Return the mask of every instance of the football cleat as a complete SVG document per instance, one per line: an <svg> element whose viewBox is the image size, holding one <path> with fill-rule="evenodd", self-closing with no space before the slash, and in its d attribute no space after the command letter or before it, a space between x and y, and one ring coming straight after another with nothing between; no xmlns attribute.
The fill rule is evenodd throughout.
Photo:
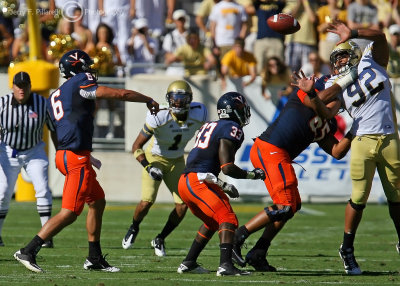
<svg viewBox="0 0 400 286"><path fill-rule="evenodd" d="M136 230L133 229L132 225L131 225L122 241L122 246L124 249L128 249L131 248L137 236L139 231L138 229Z"/></svg>
<svg viewBox="0 0 400 286"><path fill-rule="evenodd" d="M250 272L241 270L237 268L232 264L228 263L224 263L219 266L217 271L216 276L241 276L250 275Z"/></svg>
<svg viewBox="0 0 400 286"><path fill-rule="evenodd" d="M51 239L42 244L42 248L54 248L53 239Z"/></svg>
<svg viewBox="0 0 400 286"><path fill-rule="evenodd" d="M246 262L253 267L256 271L263 272L275 272L276 268L270 265L265 257L267 253L263 250L255 249L251 249L246 256Z"/></svg>
<svg viewBox="0 0 400 286"><path fill-rule="evenodd" d="M35 256L29 253L27 254L22 254L21 249L14 254L14 258L22 264L28 269L34 272L35 272L39 273L44 272L42 268L36 264L36 261Z"/></svg>
<svg viewBox="0 0 400 286"><path fill-rule="evenodd" d="M6 246L5 245L3 241L1 235L0 238L0 247Z"/></svg>
<svg viewBox="0 0 400 286"><path fill-rule="evenodd" d="M243 259L241 252L241 247L237 244L234 243L233 245L232 252L232 259L233 263L234 263L242 267L244 267L246 266L246 262L245 259Z"/></svg>
<svg viewBox="0 0 400 286"><path fill-rule="evenodd" d="M354 250L353 248L349 248L345 250L343 249L341 244L339 250L339 254L343 262L346 274L353 275L359 275L363 274L355 258L354 254Z"/></svg>
<svg viewBox="0 0 400 286"><path fill-rule="evenodd" d="M157 256L162 257L166 256L165 248L164 239L160 238L161 237L157 237L151 241L151 245L154 249Z"/></svg>
<svg viewBox="0 0 400 286"><path fill-rule="evenodd" d="M87 270L97 270L107 272L119 272L120 270L119 268L112 266L105 260L106 255L104 256L99 255L101 256L93 258L91 257L87 257L86 261L84 263L83 268Z"/></svg>
<svg viewBox="0 0 400 286"><path fill-rule="evenodd" d="M205 274L210 273L210 271L202 267L195 261L183 261L178 268L177 271L180 274L186 273L201 274Z"/></svg>
<svg viewBox="0 0 400 286"><path fill-rule="evenodd" d="M399 255L400 253L400 243L399 241L396 245L396 250L398 253ZM1 236L0 238L1 240ZM0 246L1 246L1 245L0 244Z"/></svg>

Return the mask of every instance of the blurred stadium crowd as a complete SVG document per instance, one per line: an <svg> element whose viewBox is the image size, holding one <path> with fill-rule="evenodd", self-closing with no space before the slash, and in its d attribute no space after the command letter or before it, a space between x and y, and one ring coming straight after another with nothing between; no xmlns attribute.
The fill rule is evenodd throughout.
<svg viewBox="0 0 400 286"><path fill-rule="evenodd" d="M314 73L318 76L330 72L329 55L337 40L336 35L327 31L330 23L335 20L345 21L352 30L367 27L385 30L390 44L390 60L388 68L389 75L393 78L400 76L400 21L398 0L284 0L204 0L200 1L164 0L36 0L36 10L29 9L25 0L0 0L0 67L4 72L10 64L28 59L29 55L29 38L27 27L27 14L34 13L38 14L42 39L42 52L43 58L56 64L61 56L68 50L79 47L93 57L100 76L120 77L139 73L152 73L159 72L176 75L210 74L220 79L224 90L226 77L234 78L251 77L243 85L252 83L257 75L263 77L262 93L266 99L283 97L290 93L290 72L302 69L307 76ZM295 34L284 36L271 30L265 22L268 17L280 12L292 14L300 23L302 29ZM366 43L358 43L363 47Z"/></svg>

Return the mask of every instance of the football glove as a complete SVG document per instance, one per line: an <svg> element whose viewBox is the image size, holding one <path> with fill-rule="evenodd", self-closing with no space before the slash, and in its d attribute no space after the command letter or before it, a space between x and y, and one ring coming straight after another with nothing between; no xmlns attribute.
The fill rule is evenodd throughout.
<svg viewBox="0 0 400 286"><path fill-rule="evenodd" d="M235 186L222 181L223 180L218 179L218 184L227 195L231 198L237 198L239 197L239 193Z"/></svg>
<svg viewBox="0 0 400 286"><path fill-rule="evenodd" d="M162 171L158 168L155 167L150 164L146 166L145 169L149 174L152 179L157 181L161 181L163 177L163 175Z"/></svg>
<svg viewBox="0 0 400 286"><path fill-rule="evenodd" d="M91 155L90 156L90 161L91 165L92 165L98 169L100 170L100 169L102 165L101 161L100 160L96 158Z"/></svg>
<svg viewBox="0 0 400 286"><path fill-rule="evenodd" d="M263 170L259 168L255 168L253 171L249 171L247 174L247 179L257 180L258 179L265 180L266 176Z"/></svg>

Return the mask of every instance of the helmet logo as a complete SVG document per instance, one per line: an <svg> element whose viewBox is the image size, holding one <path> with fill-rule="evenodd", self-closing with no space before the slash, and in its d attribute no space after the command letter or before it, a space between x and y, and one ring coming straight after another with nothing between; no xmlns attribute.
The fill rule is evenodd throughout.
<svg viewBox="0 0 400 286"><path fill-rule="evenodd" d="M81 61L80 60L79 58L78 60L78 53L76 52L74 53L69 55L69 57L73 58L75 60L71 61L68 62L71 62L72 66L74 66Z"/></svg>

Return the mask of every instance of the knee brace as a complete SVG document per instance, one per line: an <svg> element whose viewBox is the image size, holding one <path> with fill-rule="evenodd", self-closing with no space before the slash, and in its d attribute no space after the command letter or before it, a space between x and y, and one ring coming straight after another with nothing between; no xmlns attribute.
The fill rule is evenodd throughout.
<svg viewBox="0 0 400 286"><path fill-rule="evenodd" d="M355 210L357 211L361 211L367 206L364 204L355 204L350 198L349 202L350 206Z"/></svg>
<svg viewBox="0 0 400 286"><path fill-rule="evenodd" d="M273 206L267 207L264 209L266 213L272 222L281 221L286 221L293 217L294 215L293 210L292 212L291 206L283 206L283 208L281 209L277 209L279 208L275 205L271 205ZM271 208L272 208L272 210L268 209Z"/></svg>

